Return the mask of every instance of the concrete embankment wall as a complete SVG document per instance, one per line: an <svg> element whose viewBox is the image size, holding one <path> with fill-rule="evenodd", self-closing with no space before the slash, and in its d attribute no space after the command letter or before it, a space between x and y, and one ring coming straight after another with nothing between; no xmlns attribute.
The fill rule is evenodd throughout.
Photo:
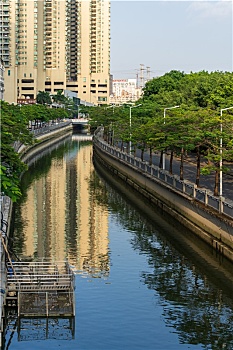
<svg viewBox="0 0 233 350"><path fill-rule="evenodd" d="M132 187L142 194L155 206L160 208L178 221L226 257L233 262L233 225L232 221L219 214L205 207L205 205L197 202L192 198L180 193L170 186L166 185L162 182L125 162L114 157L99 147L97 143L94 142L93 146L94 150L94 159L99 162L109 171L115 174Z"/></svg>
<svg viewBox="0 0 233 350"><path fill-rule="evenodd" d="M28 146L22 145L19 150L21 160L29 165L30 165L30 163L36 159L38 155L43 156L42 152L53 145L63 141L68 135L72 134L73 127L71 123L68 125L63 127L63 128L52 131L45 134L43 134L36 136L37 141L34 145L30 146Z"/></svg>

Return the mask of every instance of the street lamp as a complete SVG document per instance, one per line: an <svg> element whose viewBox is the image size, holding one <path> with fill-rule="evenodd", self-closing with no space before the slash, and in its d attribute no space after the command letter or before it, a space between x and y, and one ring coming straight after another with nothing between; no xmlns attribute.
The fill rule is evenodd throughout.
<svg viewBox="0 0 233 350"><path fill-rule="evenodd" d="M177 105L178 106L175 106L164 108L164 125L166 122L166 110L177 108L181 107ZM166 167L165 166L165 152L163 152L162 167L162 168L164 171Z"/></svg>
<svg viewBox="0 0 233 350"><path fill-rule="evenodd" d="M114 105L110 105L106 107L104 108L106 109L115 107L114 106Z"/></svg>
<svg viewBox="0 0 233 350"><path fill-rule="evenodd" d="M105 109L112 108L113 108L113 115L114 113L114 108L117 107L121 107L122 105L121 104L117 105L113 104L111 105L110 105L106 107L105 108Z"/></svg>
<svg viewBox="0 0 233 350"><path fill-rule="evenodd" d="M121 104L117 105L113 104L111 105L110 105L106 107L105 106L105 110L111 108L113 108L113 115L114 113L114 108L117 107L121 107L122 105ZM113 144L113 134L114 132L112 128L112 121L110 125L111 125L111 130L110 128L111 132L111 144ZM110 132L109 130L109 134L110 136Z"/></svg>
<svg viewBox="0 0 233 350"><path fill-rule="evenodd" d="M132 106L128 107L130 108L130 135L129 150L131 156L131 123L132 125L131 120L132 120L131 115L131 110L132 108L136 108L142 105L143 104L140 104Z"/></svg>
<svg viewBox="0 0 233 350"><path fill-rule="evenodd" d="M221 197L223 193L222 189L223 181L222 174L223 176L222 169L223 160L222 157L222 130L223 132L222 123L222 112L233 108L233 106L226 108L220 110L220 160L219 165L220 169L219 180L219 193L220 197Z"/></svg>

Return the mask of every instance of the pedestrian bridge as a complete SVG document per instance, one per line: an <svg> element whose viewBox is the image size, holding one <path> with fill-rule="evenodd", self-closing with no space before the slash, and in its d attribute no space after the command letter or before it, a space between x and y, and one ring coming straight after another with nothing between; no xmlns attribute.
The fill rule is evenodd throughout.
<svg viewBox="0 0 233 350"><path fill-rule="evenodd" d="M88 125L88 119L84 118L74 118L76 119L71 119L72 124L76 125L80 124L78 125Z"/></svg>
<svg viewBox="0 0 233 350"><path fill-rule="evenodd" d="M74 130L78 130L78 132L85 133L89 132L90 127L88 121L88 119L84 118L76 118L71 119L71 122Z"/></svg>

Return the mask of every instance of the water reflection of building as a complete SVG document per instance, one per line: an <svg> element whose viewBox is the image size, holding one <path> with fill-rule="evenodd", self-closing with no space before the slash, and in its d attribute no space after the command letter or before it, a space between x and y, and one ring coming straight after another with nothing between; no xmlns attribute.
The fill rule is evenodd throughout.
<svg viewBox="0 0 233 350"><path fill-rule="evenodd" d="M83 147L81 143L77 142L76 145L79 149L75 156L69 160L67 170L67 194L70 202L66 202L69 215L73 220L66 221L70 228L66 230L67 244L68 250L67 252L70 259L79 271L84 270L93 273L100 273L105 274L109 270L108 253L108 215L106 210L99 206L95 199L95 187L92 186L92 181L93 171L91 146ZM107 258L107 264L103 263Z"/></svg>
<svg viewBox="0 0 233 350"><path fill-rule="evenodd" d="M25 240L25 247L24 254L31 257L50 258L60 261L68 258L71 264L75 265L78 270L105 275L109 269L108 244L108 213L103 207L98 204L95 198L95 193L97 189L92 184L92 179L94 172L92 161L92 146L76 141L72 149L70 149L64 158L53 158L48 172L33 182L32 186L29 188L27 200L22 209L23 217L25 224L24 228Z"/></svg>

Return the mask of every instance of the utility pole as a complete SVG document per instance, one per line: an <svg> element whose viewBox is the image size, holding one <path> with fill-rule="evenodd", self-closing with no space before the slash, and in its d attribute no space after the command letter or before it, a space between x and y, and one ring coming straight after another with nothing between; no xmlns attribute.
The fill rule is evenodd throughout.
<svg viewBox="0 0 233 350"><path fill-rule="evenodd" d="M139 86L138 76L139 74L137 70L136 75L136 88L140 87Z"/></svg>
<svg viewBox="0 0 233 350"><path fill-rule="evenodd" d="M147 75L146 82L150 80L150 67L146 67L147 71Z"/></svg>
<svg viewBox="0 0 233 350"><path fill-rule="evenodd" d="M143 88L144 86L144 64L140 64L140 88Z"/></svg>

